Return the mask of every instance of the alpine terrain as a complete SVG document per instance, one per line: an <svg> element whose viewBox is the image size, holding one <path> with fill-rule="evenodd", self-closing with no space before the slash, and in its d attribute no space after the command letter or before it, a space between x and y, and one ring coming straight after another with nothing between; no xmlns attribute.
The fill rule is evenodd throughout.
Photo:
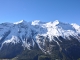
<svg viewBox="0 0 80 60"><path fill-rule="evenodd" d="M53 22L42 22L38 20L33 21L31 22L27 22L23 20L20 21L15 23L1 23L0 26L0 59L6 59L21 60L79 60L80 56L80 26L74 23L71 24L67 23L60 22L57 20L56 20Z"/></svg>

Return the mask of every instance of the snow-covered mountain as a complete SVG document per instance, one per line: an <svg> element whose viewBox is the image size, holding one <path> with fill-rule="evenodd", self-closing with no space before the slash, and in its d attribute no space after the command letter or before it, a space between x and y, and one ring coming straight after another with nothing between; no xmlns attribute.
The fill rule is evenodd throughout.
<svg viewBox="0 0 80 60"><path fill-rule="evenodd" d="M6 45L9 44L15 44L13 45L20 43L21 43L21 46L25 48L24 49L26 48L30 50L32 49L30 48L35 46L36 43L40 49L45 53L48 52L46 53L50 53L50 50L46 49L45 50L46 41L51 42L53 41L56 42L59 47L60 47L60 42L63 42L63 40L64 39L65 40L72 40L71 37L73 37L79 41L80 41L80 26L74 23L71 24L67 23L60 22L57 20L56 20L52 22L42 22L38 20L33 21L31 22L27 22L23 20L21 20L21 21L13 23L4 23L0 24L0 49L2 49L6 43ZM63 39L60 39L59 38L59 37L63 38ZM56 37L57 39L55 39ZM60 49L61 51L61 48Z"/></svg>
<svg viewBox="0 0 80 60"><path fill-rule="evenodd" d="M33 43L32 41L34 47L34 40L39 46L40 41L38 40L40 39L39 36L49 37L47 38L51 39L48 41L52 41L54 37L62 36L64 39L67 38L69 38L69 36L73 36L77 38L79 41L79 37L78 37L80 33L80 26L76 24L63 23L58 21L59 20L57 20L53 22L42 22L38 20L30 22L27 22L23 20L21 20L21 21L13 23L4 23L0 24L0 41L3 41L1 42L1 46L2 48L3 44L8 43L15 43L13 44L18 43L21 41L23 44L23 46L29 48L31 44L32 43L27 43L27 40L30 38L32 38Z"/></svg>

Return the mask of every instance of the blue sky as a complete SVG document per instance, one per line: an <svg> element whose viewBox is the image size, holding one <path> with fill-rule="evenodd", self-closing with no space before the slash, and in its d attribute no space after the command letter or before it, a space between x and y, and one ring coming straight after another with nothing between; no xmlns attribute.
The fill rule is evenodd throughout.
<svg viewBox="0 0 80 60"><path fill-rule="evenodd" d="M49 21L59 20L60 21L70 23L76 23L80 25L80 0L0 0L0 23L5 22L16 22L23 19L24 20L28 21L39 20L48 22Z"/></svg>

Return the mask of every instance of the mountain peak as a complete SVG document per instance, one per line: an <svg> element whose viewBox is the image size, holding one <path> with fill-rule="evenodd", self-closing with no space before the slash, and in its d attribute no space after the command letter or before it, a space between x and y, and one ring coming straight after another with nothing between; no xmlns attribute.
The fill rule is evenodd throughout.
<svg viewBox="0 0 80 60"><path fill-rule="evenodd" d="M55 25L59 24L60 22L57 20L56 20L52 23Z"/></svg>
<svg viewBox="0 0 80 60"><path fill-rule="evenodd" d="M26 23L26 21L24 20L20 20L22 21L15 22L14 24Z"/></svg>
<svg viewBox="0 0 80 60"><path fill-rule="evenodd" d="M59 23L59 20L58 20L53 21Z"/></svg>
<svg viewBox="0 0 80 60"><path fill-rule="evenodd" d="M32 25L38 25L40 22L40 20L34 20L36 21L32 21Z"/></svg>

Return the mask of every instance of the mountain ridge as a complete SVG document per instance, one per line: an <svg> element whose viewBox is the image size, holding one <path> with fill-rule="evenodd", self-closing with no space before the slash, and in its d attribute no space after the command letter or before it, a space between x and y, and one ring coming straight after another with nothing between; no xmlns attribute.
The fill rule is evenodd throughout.
<svg viewBox="0 0 80 60"><path fill-rule="evenodd" d="M76 24L72 24L60 22L57 20L56 20L53 22L42 22L39 20L34 21L30 22L26 22L25 20L21 20L20 22L10 23L4 23L0 24L0 53L5 51L6 49L10 51L12 52L12 53L6 52L6 53L5 57L8 53L10 54L14 53L15 51L19 51L18 54L22 51L26 49L27 48L29 50L31 50L35 48L35 46L39 46L36 48L39 48L43 53L48 54L52 54L53 50L53 48L57 48L56 49L58 48L57 52L58 50L58 52L62 52L66 54L66 55L69 55L65 53L67 53L67 50L70 51L71 52L69 47L74 48L71 46L74 46L80 43L80 26ZM18 47L16 48L20 47L20 48L16 50L15 47ZM12 57L17 55L17 53L14 55L10 57ZM14 50L12 50L11 46L12 48L13 46ZM8 49L9 45L10 47L9 49ZM67 48L64 46L68 46ZM77 49L79 48L77 47L76 47ZM68 44L69 42L69 46ZM21 51L20 49L21 47ZM76 57L75 59L77 59ZM68 53L70 54L69 52ZM4 57L4 54L3 55Z"/></svg>
<svg viewBox="0 0 80 60"><path fill-rule="evenodd" d="M10 34L12 35L8 36L12 39L11 40L9 40L7 37L4 43L6 42L10 42L12 40L14 40L14 37L16 41L16 38L18 42L19 38L18 40L17 35L20 35L21 35L21 36L19 36L20 38L21 39L22 39L22 34L23 35L25 35L25 32L28 32L26 36L27 37L31 36L32 34L31 33L31 29L33 32L34 30L36 34L37 33L35 37L32 38L37 39L38 37L38 35L47 36L48 36L51 41L55 35L57 37L58 36L62 36L64 38L70 36L74 35L72 36L78 36L79 33L80 35L80 28L79 30L80 26L76 24L73 24L59 22L58 20L56 20L53 22L43 23L42 21L40 24L40 20L33 21L32 23L29 23L24 20L19 21L21 22L13 23L14 24L8 23L9 24L5 23L1 25L0 24L0 28L2 28L4 29L0 32L4 32L1 34L4 34L5 31L8 32L9 31L12 31ZM0 36L0 40L2 37L1 38L2 35L0 35ZM12 25L9 25L10 24ZM9 30L7 31L6 30Z"/></svg>

